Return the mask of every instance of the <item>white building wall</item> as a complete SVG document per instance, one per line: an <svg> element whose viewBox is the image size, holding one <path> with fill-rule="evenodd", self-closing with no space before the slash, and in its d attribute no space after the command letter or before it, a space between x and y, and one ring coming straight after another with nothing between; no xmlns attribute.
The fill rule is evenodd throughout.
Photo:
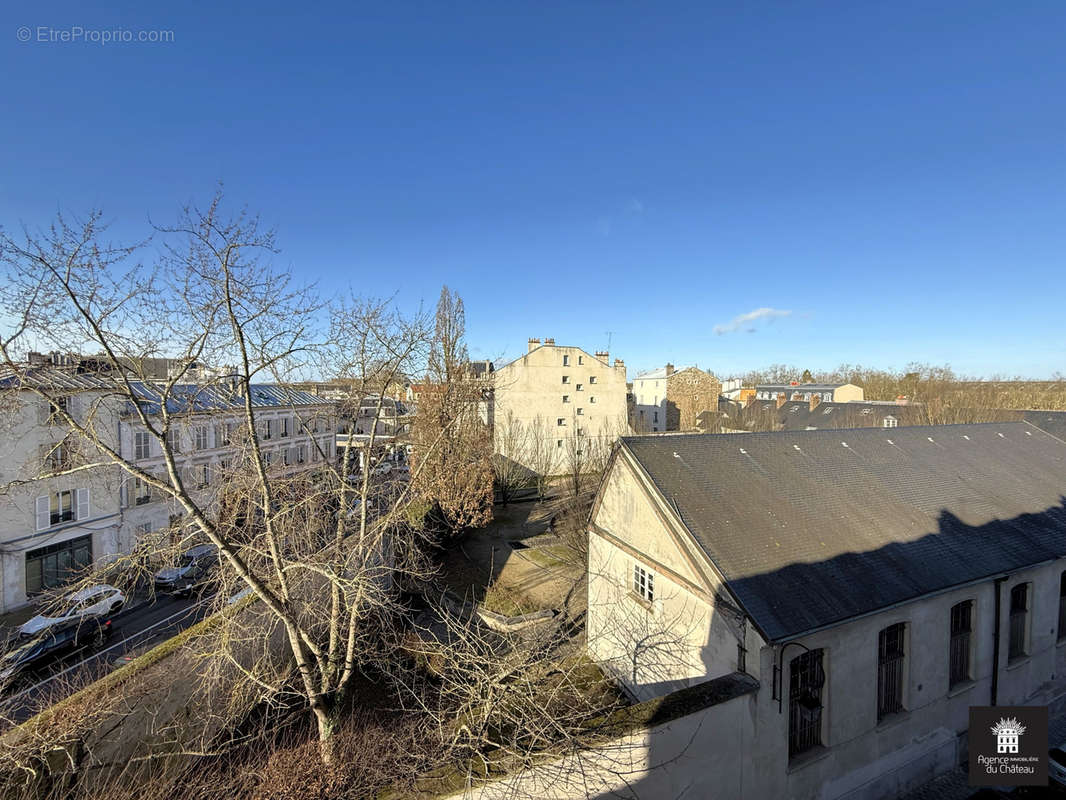
<svg viewBox="0 0 1066 800"><path fill-rule="evenodd" d="M16 609L29 603L26 581L26 554L43 548L87 536L91 537L91 554L94 561L105 560L119 552L118 469L113 467L101 467L55 478L35 479L42 471L41 449L61 439L62 426L49 425L46 402L27 391L11 397L14 405L4 409L0 434L0 486L22 481L27 483L11 485L0 503L0 580L0 613ZM71 491L74 519L52 524L50 512L44 520L38 518L38 497L47 509L51 495L64 491ZM93 424L106 442L109 431L117 431L117 418L106 405L96 408ZM83 422L97 397L91 394L71 394L71 412Z"/></svg>
<svg viewBox="0 0 1066 800"><path fill-rule="evenodd" d="M536 348L493 373L493 408L491 414L494 424L497 451L532 469L536 468L524 446L517 452L504 452L515 447L506 443L501 428L508 419L517 420L529 436L536 436L543 446L559 454L553 470L563 470L569 440L580 429L591 446L609 447L617 437L628 432L626 397L626 374L624 364L616 359L614 367L580 348L545 345Z"/></svg>

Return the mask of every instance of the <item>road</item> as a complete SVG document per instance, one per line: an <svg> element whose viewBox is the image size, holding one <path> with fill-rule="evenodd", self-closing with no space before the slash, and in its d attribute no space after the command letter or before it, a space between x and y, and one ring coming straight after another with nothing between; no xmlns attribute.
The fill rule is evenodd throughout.
<svg viewBox="0 0 1066 800"><path fill-rule="evenodd" d="M159 595L153 602L132 607L112 617L113 633L104 646L96 650L86 647L68 654L63 658L29 675L21 682L10 688L0 700L0 718L7 722L22 722L62 698L102 676L202 619L211 605L211 597L182 599Z"/></svg>

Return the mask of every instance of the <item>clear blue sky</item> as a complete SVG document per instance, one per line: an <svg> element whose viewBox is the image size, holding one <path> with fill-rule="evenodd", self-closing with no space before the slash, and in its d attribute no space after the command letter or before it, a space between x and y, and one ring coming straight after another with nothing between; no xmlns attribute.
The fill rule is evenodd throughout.
<svg viewBox="0 0 1066 800"><path fill-rule="evenodd" d="M1 37L0 224L46 223L57 209L78 212L101 205L120 231L171 218L184 201L206 199L221 179L230 200L247 204L278 226L283 262L326 288L398 296L401 304L433 303L443 282L464 296L472 353L493 358L519 355L532 335L599 350L607 345L635 369L694 362L725 375L780 361L816 368L847 362L900 367L910 360L949 362L964 373L1044 376L1066 367L1063 315L1066 249L1066 6L1064 2L786 2L742 3L562 2L190 3L7 2ZM72 28L174 31L172 44L39 41ZM730 326L731 319L763 307L791 313Z"/></svg>

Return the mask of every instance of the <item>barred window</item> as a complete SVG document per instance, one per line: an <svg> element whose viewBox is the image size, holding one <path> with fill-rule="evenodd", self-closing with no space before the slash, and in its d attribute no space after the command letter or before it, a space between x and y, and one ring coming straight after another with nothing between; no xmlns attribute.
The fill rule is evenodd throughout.
<svg viewBox="0 0 1066 800"><path fill-rule="evenodd" d="M971 639L973 627L973 601L968 600L957 604L951 608L950 617L949 674L949 688L965 682L971 679L970 657L971 649Z"/></svg>
<svg viewBox="0 0 1066 800"><path fill-rule="evenodd" d="M886 716L903 710L903 693L905 662L905 643L906 623L897 623L879 632L878 673L878 721Z"/></svg>
<svg viewBox="0 0 1066 800"><path fill-rule="evenodd" d="M816 649L804 653L790 660L789 721L789 754L790 758L807 751L822 744L822 713L823 709L822 692L825 681L822 649Z"/></svg>
<svg viewBox="0 0 1066 800"><path fill-rule="evenodd" d="M1008 647L1008 660L1028 656L1029 583L1021 583L1011 589L1010 600L1010 633Z"/></svg>

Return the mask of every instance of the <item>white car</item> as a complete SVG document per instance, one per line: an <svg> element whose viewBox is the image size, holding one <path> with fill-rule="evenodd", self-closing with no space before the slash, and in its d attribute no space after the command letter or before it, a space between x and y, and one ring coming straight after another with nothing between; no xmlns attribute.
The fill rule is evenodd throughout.
<svg viewBox="0 0 1066 800"><path fill-rule="evenodd" d="M119 610L125 601L125 595L117 588L104 584L100 584L83 589L67 597L57 605L55 611L33 617L19 628L20 635L31 636L45 629L55 625L104 616L114 613Z"/></svg>

